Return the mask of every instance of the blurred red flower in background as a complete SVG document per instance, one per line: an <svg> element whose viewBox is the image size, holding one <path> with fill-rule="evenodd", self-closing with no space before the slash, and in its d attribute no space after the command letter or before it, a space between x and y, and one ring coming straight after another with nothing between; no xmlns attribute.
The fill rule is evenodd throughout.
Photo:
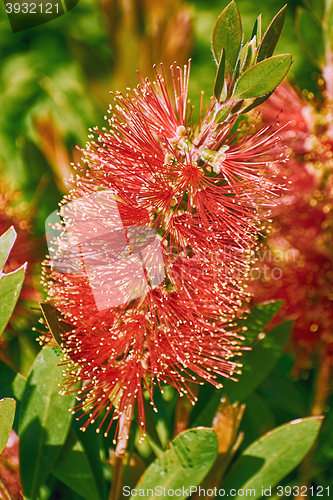
<svg viewBox="0 0 333 500"><path fill-rule="evenodd" d="M289 317L295 319L292 341L299 356L295 367L296 371L303 366L310 366L315 352L322 358L331 358L333 353L333 275L332 228L333 187L332 178L333 137L331 127L331 104L327 101L323 104L310 95L311 100L300 96L287 84L283 84L261 108L263 121L268 122L279 113L280 123L286 125L281 134L291 160L278 166L278 178L284 178L291 183L291 190L282 200L281 204L274 209L272 229L268 241L271 251L262 256L259 268L262 279L252 282L251 287L255 303L273 299L285 299L284 305L275 319L275 323ZM275 266L280 270L280 274L275 273L275 279L271 273ZM266 267L266 276L263 272Z"/></svg>
<svg viewBox="0 0 333 500"><path fill-rule="evenodd" d="M20 479L19 464L19 440L17 434L12 430L7 444L0 456L0 498L9 498L12 500L23 500L23 493Z"/></svg>
<svg viewBox="0 0 333 500"><path fill-rule="evenodd" d="M41 299L41 293L38 286L38 273L36 264L41 262L41 257L42 239L35 238L33 232L33 221L32 212L27 210L29 205L24 200L21 192L13 186L8 176L0 171L0 235L4 234L13 225L17 234L17 239L11 251L4 267L4 272L7 273L13 272L25 263L27 263L26 274L20 296L10 320L6 328L7 333L1 336L0 349L0 358L19 371L26 371L29 366L22 366L19 362L14 360L16 354L8 348L13 336L18 337L20 332L21 339L28 338L23 330L29 331L29 325L31 328L31 307L36 306ZM31 353L35 354L35 348L33 348ZM31 338L31 343L34 344Z"/></svg>

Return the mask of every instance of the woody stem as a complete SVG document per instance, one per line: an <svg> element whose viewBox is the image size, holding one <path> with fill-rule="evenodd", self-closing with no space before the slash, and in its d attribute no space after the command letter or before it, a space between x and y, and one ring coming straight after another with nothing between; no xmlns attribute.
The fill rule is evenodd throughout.
<svg viewBox="0 0 333 500"><path fill-rule="evenodd" d="M122 474L123 464L127 447L131 423L132 417L132 407L133 406L129 405L124 413L121 415L119 423L118 439L114 456L113 471L113 476L112 483L109 495L108 500L118 500L120 497L120 491L122 478Z"/></svg>

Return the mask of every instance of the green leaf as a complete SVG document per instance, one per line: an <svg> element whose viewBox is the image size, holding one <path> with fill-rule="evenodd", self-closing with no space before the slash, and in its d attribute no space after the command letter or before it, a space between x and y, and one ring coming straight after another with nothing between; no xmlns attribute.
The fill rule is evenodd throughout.
<svg viewBox="0 0 333 500"><path fill-rule="evenodd" d="M108 485L106 483L103 473L103 465L101 459L100 452L105 442L105 438L100 433L96 433L96 429L92 426L88 426L85 432L81 431L82 422L75 419L72 422L72 427L76 435L79 436L79 440L83 447L96 483L101 498L106 498Z"/></svg>
<svg viewBox="0 0 333 500"><path fill-rule="evenodd" d="M282 305L284 301L275 301L264 304L259 305L252 308L247 316L241 319L237 319L237 323L241 328L244 335L245 339L242 343L243 346L250 346L264 330L276 314Z"/></svg>
<svg viewBox="0 0 333 500"><path fill-rule="evenodd" d="M286 15L286 11L287 5L285 5L276 15L273 19L265 33L261 42L258 54L257 62L261 61L272 56L281 34L285 20Z"/></svg>
<svg viewBox="0 0 333 500"><path fill-rule="evenodd" d="M240 52L238 61L240 66L240 72L242 72L244 68L245 62L247 61L247 57L248 53L249 45L248 43L245 43L242 48Z"/></svg>
<svg viewBox="0 0 333 500"><path fill-rule="evenodd" d="M322 30L321 26L309 12L301 7L298 7L296 11L296 22L295 20L296 31L299 37L302 46L305 51L314 64L321 66L325 64L325 47Z"/></svg>
<svg viewBox="0 0 333 500"><path fill-rule="evenodd" d="M0 378L1 382L0 387L0 399L5 398L14 398L17 403L17 408L13 425L15 432L17 432L18 426L18 416L20 408L20 401L22 397L23 392L26 381L19 373L17 373L5 364L4 362L0 361Z"/></svg>
<svg viewBox="0 0 333 500"><path fill-rule="evenodd" d="M252 350L245 353L242 360L243 364L242 373L239 377L239 381L236 383L228 379L224 382L224 387L221 391L223 396L226 394L231 404L237 401L243 402L245 398L249 396L266 378L276 365L281 356L284 347L289 337L292 322L288 322L279 325L265 334L264 338L255 345Z"/></svg>
<svg viewBox="0 0 333 500"><path fill-rule="evenodd" d="M281 82L287 74L292 62L291 54L284 54L282 55L274 56L264 60L248 69L239 77L234 90L234 97L241 99L244 98L252 98L262 96L274 90Z"/></svg>
<svg viewBox="0 0 333 500"><path fill-rule="evenodd" d="M282 411L289 416L285 419L290 419L307 416L308 412L308 404L311 397L309 389L299 382L295 382L290 373L294 364L294 360L287 353L284 356L280 358L278 365L274 368L267 379L261 385L259 389L260 393L273 411ZM285 365L282 369L283 364L287 364L288 368ZM289 360L291 364L289 367Z"/></svg>
<svg viewBox="0 0 333 500"><path fill-rule="evenodd" d="M168 493L169 489L176 490L180 490L177 494L177 498L182 499L187 499L190 495L190 489L192 486L192 495L195 489L202 481L214 463L218 452L218 441L215 432L211 429L201 428L203 429L191 429L180 434L173 439L170 444L170 448L166 451L150 465L141 478L135 488L139 497L141 490L151 489L151 495L144 497L150 500L158 499L160 495L155 488L159 487L163 493L163 488L166 487L166 494L163 498L176 498L173 492ZM133 494L130 500L135 499L137 495Z"/></svg>
<svg viewBox="0 0 333 500"><path fill-rule="evenodd" d="M6 262L17 236L16 232L13 226L11 226L0 238L0 271L2 270Z"/></svg>
<svg viewBox="0 0 333 500"><path fill-rule="evenodd" d="M72 417L68 410L74 403L74 395L60 396L59 391L59 385L62 379L62 368L56 365L60 360L53 348L43 348L35 359L26 383L21 403L19 427L21 478L25 499L34 500L38 497L40 487L47 477L59 454L66 440Z"/></svg>
<svg viewBox="0 0 333 500"><path fill-rule="evenodd" d="M241 422L240 429L244 434L244 438L241 445L241 449L243 450L256 439L263 434L271 430L277 425L275 417L273 412L266 400L255 392L253 392L245 401L245 411Z"/></svg>
<svg viewBox="0 0 333 500"><path fill-rule="evenodd" d="M257 47L259 46L261 42L262 24L262 15L260 14L256 20L251 36L251 38L252 40L255 35L256 37Z"/></svg>
<svg viewBox="0 0 333 500"><path fill-rule="evenodd" d="M226 50L226 72L231 76L235 67L241 47L243 35L242 25L240 15L236 4L233 0L227 6L220 15L214 27L212 39L212 48L215 59L218 64L220 60L222 49Z"/></svg>
<svg viewBox="0 0 333 500"><path fill-rule="evenodd" d="M253 102L249 106L245 107L242 111L244 114L248 112L258 106L264 102L271 96L275 89L273 90L267 94L266 94L263 96L255 98Z"/></svg>
<svg viewBox="0 0 333 500"><path fill-rule="evenodd" d="M0 281L0 336L5 328L12 314L19 296L23 283L25 276L26 263L24 265L15 271L11 273L2 275Z"/></svg>
<svg viewBox="0 0 333 500"><path fill-rule="evenodd" d="M0 398L9 397L14 398L18 401L20 401L22 397L26 381L24 377L18 373L17 373L4 363L5 362L0 361L0 378L1 382L0 387Z"/></svg>
<svg viewBox="0 0 333 500"><path fill-rule="evenodd" d="M55 307L50 304L46 303L40 303L41 309L50 331L60 348L62 341L61 335L68 332L73 330L75 327L65 322L63 317L61 313Z"/></svg>
<svg viewBox="0 0 333 500"><path fill-rule="evenodd" d="M0 400L0 455L7 444L11 431L14 419L15 413L16 403L15 399L8 398Z"/></svg>
<svg viewBox="0 0 333 500"><path fill-rule="evenodd" d="M323 417L310 417L302 419L296 420L281 426L269 432L253 443L243 452L238 460L225 478L223 488L226 492L232 489L239 490L253 490L256 492L250 497L254 500L262 497L262 489L272 488L291 472L302 460L311 448L317 436L320 429ZM233 498L240 500L242 496L238 495Z"/></svg>
<svg viewBox="0 0 333 500"><path fill-rule="evenodd" d="M222 380L223 388L220 390L216 390L203 411L195 422L195 425L210 425L212 419L216 412L222 397L227 397L231 404L237 401L241 403L262 383L273 369L281 356L283 348L289 336L291 325L291 321L278 326L271 330L249 351L243 354L242 361L243 365L242 372L237 383L229 379Z"/></svg>
<svg viewBox="0 0 333 500"><path fill-rule="evenodd" d="M219 123L223 122L228 116L231 111L232 107L232 104L229 104L227 103L222 106L221 106L219 110L216 114L215 119L216 122Z"/></svg>
<svg viewBox="0 0 333 500"><path fill-rule="evenodd" d="M235 105L232 107L231 114L235 114L239 112L241 109L244 102L244 100L241 100L237 101Z"/></svg>
<svg viewBox="0 0 333 500"><path fill-rule="evenodd" d="M225 72L226 56L225 58L226 50L222 49L219 63L214 86L214 95L219 102L220 98L220 96L222 103L225 99L227 94L226 82L225 77ZM223 94L222 97L221 96L221 92Z"/></svg>
<svg viewBox="0 0 333 500"><path fill-rule="evenodd" d="M239 60L240 66L240 73L242 73L254 65L256 58L257 51L256 42L256 36L249 41L245 44L241 52ZM246 47L246 51L244 53L243 51L244 47Z"/></svg>
<svg viewBox="0 0 333 500"><path fill-rule="evenodd" d="M86 500L101 500L101 498L91 466L83 446L79 439L78 439L74 430L70 429L66 442L56 462L51 471L53 475L61 481L67 486Z"/></svg>

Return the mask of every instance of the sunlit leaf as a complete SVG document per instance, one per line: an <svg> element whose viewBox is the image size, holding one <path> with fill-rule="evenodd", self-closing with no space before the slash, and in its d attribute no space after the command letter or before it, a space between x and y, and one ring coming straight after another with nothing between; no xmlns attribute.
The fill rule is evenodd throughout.
<svg viewBox="0 0 333 500"><path fill-rule="evenodd" d="M244 98L252 98L262 96L275 89L281 82L287 74L293 59L290 54L284 54L282 55L274 56L264 60L248 69L239 77L234 90L234 97L241 99Z"/></svg>
<svg viewBox="0 0 333 500"><path fill-rule="evenodd" d="M7 444L13 424L15 413L16 404L15 400L10 398L0 400L0 455Z"/></svg>
<svg viewBox="0 0 333 500"><path fill-rule="evenodd" d="M226 71L230 76L233 73L241 47L243 35L241 19L236 3L232 0L227 6L220 15L214 27L212 39L212 49L216 62L219 63L221 56L222 49L226 50Z"/></svg>
<svg viewBox="0 0 333 500"><path fill-rule="evenodd" d="M252 491L251 498L257 499L262 497L262 489L273 487L277 484L285 477L301 462L312 446L319 432L323 417L310 417L302 419L296 420L272 430L250 445L241 455L225 478L223 485L223 489L227 491L233 489L236 491L243 490ZM237 495L233 498L240 500L243 496Z"/></svg>
<svg viewBox="0 0 333 500"><path fill-rule="evenodd" d="M157 487L162 491L165 486L167 494L170 488L174 491L178 489L177 498L182 499L188 498L193 491L202 481L214 463L218 452L218 441L215 432L211 429L201 429L191 429L180 434L173 439L170 444L170 448L166 451L150 465L141 478L135 488L137 490L136 494L140 496L139 490L152 490L152 494L146 496L145 498L152 500L156 499L160 496ZM175 498L171 493L165 496L165 498ZM133 491L131 500L137 497ZM189 491L192 486L192 492Z"/></svg>
<svg viewBox="0 0 333 500"><path fill-rule="evenodd" d="M0 271L2 270L4 266L12 248L17 237L16 232L13 226L11 226L5 233L0 236Z"/></svg>
<svg viewBox="0 0 333 500"><path fill-rule="evenodd" d="M285 5L276 15L273 19L265 33L263 37L259 48L257 61L259 62L263 60L272 56L281 34L285 20L286 15L286 11L287 5Z"/></svg>
<svg viewBox="0 0 333 500"><path fill-rule="evenodd" d="M16 239L16 233L14 228L10 227L0 238L0 335L2 334L12 314L19 296L25 275L26 264L22 266L13 272L7 274L3 273L3 267L5 264Z"/></svg>
<svg viewBox="0 0 333 500"><path fill-rule="evenodd" d="M74 402L74 395L59 396L59 387L62 377L62 368L56 365L60 360L53 348L44 348L39 353L31 369L24 391L21 403L19 427L21 478L25 499L34 500L38 497L39 489L48 476L66 440L72 416L69 411Z"/></svg>
<svg viewBox="0 0 333 500"><path fill-rule="evenodd" d="M251 39L255 36L256 36L257 47L260 45L261 41L262 20L262 15L260 14L256 20L254 27L252 32Z"/></svg>
<svg viewBox="0 0 333 500"><path fill-rule="evenodd" d="M25 276L26 264L9 274L3 274L0 279L0 335L4 330L13 312L21 290Z"/></svg>
<svg viewBox="0 0 333 500"><path fill-rule="evenodd" d="M224 121L227 117L231 111L232 107L232 105L227 103L224 104L226 105L221 106L221 107L217 113L216 115L216 119L217 123L220 123Z"/></svg>

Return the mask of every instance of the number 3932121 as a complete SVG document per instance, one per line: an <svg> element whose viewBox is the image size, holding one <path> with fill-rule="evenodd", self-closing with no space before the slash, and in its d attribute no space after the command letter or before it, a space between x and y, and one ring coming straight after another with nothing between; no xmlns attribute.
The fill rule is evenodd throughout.
<svg viewBox="0 0 333 500"><path fill-rule="evenodd" d="M34 3L6 3L6 13L9 14L35 14L33 13L50 14L59 13L59 4L57 3L54 4L50 3L45 3L47 4L42 3L38 4Z"/></svg>

